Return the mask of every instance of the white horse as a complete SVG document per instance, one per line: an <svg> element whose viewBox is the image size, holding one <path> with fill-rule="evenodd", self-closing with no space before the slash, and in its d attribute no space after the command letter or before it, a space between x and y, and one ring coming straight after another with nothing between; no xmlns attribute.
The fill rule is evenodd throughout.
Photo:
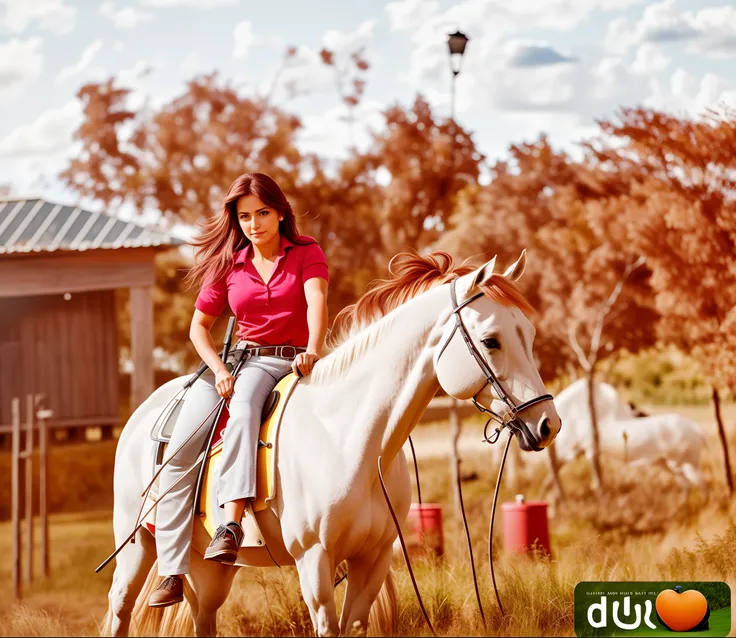
<svg viewBox="0 0 736 638"><path fill-rule="evenodd" d="M699 424L681 415L673 413L636 417L629 405L621 401L615 388L607 383L596 382L594 396L599 426L599 444L601 453L618 459L634 467L661 463L672 473L683 488L687 490L695 486L707 497L707 487L700 468L700 457L707 440ZM586 379L579 379L559 393L555 399L556 408L565 425L564 431L555 439L554 452L559 467L583 454L591 461L592 445L592 432L588 402L588 388Z"/></svg>
<svg viewBox="0 0 736 638"><path fill-rule="evenodd" d="M325 636L367 630L369 613L381 589L386 597L391 593L390 566L395 530L378 479L377 461L381 455L386 487L400 521L404 521L411 503L411 483L402 446L440 386L450 395L462 399L473 398L502 415L511 412L506 400L522 408L517 417L519 445L524 449L542 449L551 443L562 425L532 358L533 326L520 309L527 306L512 281L523 273L525 254L502 275L493 273L495 258L474 271L468 267L453 268L450 255L439 253L430 256L404 255L402 273L383 283L383 292L370 303L353 317L353 328L345 341L317 363L310 375L298 382L284 411L277 442L276 495L270 509L257 515L270 552L281 565L295 564L316 635ZM151 478L153 448L148 434L159 412L188 378L183 376L161 387L135 411L123 431L117 449L114 480L114 532L118 544L132 531L140 505L140 494ZM155 585L155 542L143 527L117 557L105 633L127 635L133 610L141 622L162 611L146 607L147 590L139 596L150 570L146 588ZM209 539L199 520L195 518L191 570L185 592L197 635L215 635L216 613L228 595L237 568L201 558ZM343 609L338 623L333 585L337 565L347 560L348 580ZM274 565L262 548L241 549L239 558L251 566ZM494 390L463 337L467 336L500 383ZM190 611L182 604L168 610L179 628ZM458 304L475 299L455 314L450 295L454 285ZM173 626L156 627L168 635ZM461 316L462 327L456 325L456 316Z"/></svg>

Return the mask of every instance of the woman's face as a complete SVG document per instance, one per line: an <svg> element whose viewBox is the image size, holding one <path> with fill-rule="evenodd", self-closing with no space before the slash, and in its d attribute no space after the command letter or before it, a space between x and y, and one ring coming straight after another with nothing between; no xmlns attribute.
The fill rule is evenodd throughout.
<svg viewBox="0 0 736 638"><path fill-rule="evenodd" d="M255 245L268 245L279 233L279 223L283 218L275 210L265 206L261 200L252 194L238 198L236 206L238 221L245 236Z"/></svg>

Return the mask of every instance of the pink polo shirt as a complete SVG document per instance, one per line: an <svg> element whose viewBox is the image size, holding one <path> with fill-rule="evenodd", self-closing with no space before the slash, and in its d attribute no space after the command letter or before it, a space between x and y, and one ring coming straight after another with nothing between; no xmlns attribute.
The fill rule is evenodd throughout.
<svg viewBox="0 0 736 638"><path fill-rule="evenodd" d="M234 255L234 263L229 272L217 282L205 281L195 303L196 308L209 316L219 316L228 304L237 320L238 338L264 345L291 345L305 348L308 344L307 303L304 291L304 284L309 278L320 277L329 282L329 277L325 254L313 238L300 235L300 240L311 240L315 242L305 246L294 244L282 235L279 252L269 282L265 284L252 262L252 247L250 243Z"/></svg>

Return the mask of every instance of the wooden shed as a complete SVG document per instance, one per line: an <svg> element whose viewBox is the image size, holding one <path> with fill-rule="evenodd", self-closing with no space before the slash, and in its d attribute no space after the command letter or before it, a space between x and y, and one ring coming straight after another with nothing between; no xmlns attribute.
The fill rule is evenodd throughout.
<svg viewBox="0 0 736 638"><path fill-rule="evenodd" d="M119 352L114 290L120 288L130 288L132 377L131 382L131 408L139 405L154 389L153 358L153 312L152 289L155 279L154 257L157 251L185 243L171 236L116 217L37 199L0 201L0 432L7 432L11 422L11 398L34 394L44 394L44 406L54 412L51 427L110 426L119 425Z"/></svg>

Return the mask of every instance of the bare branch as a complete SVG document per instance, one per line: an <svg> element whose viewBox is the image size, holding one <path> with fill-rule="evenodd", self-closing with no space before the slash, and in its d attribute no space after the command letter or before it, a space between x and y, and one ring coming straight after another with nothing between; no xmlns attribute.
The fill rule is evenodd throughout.
<svg viewBox="0 0 736 638"><path fill-rule="evenodd" d="M285 51L282 59L282 63L275 73L270 86L263 100L269 105L271 102L280 78L283 72L287 67L292 66L289 61L295 59L297 54L296 48L289 46Z"/></svg>
<svg viewBox="0 0 736 638"><path fill-rule="evenodd" d="M628 263L622 275L607 299L601 306L597 319L592 332L589 363L594 363L597 358L601 338L606 317L608 315L621 294L624 284L633 271L645 263L645 258L642 255L633 262Z"/></svg>
<svg viewBox="0 0 736 638"><path fill-rule="evenodd" d="M577 331L579 324L573 324L572 322L568 322L567 326L568 340L572 349L578 358L580 365L586 373L590 370L590 364L584 352L577 339Z"/></svg>

